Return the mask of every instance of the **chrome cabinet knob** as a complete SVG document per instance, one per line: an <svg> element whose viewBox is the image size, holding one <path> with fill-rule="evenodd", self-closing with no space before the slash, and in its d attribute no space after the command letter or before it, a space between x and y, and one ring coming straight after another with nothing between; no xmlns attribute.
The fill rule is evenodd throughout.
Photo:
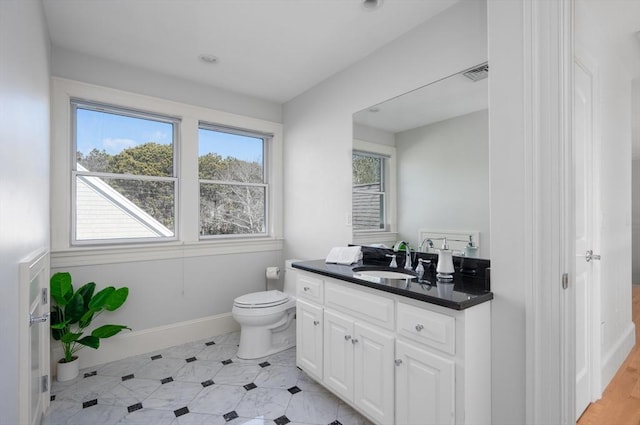
<svg viewBox="0 0 640 425"><path fill-rule="evenodd" d="M345 335L344 338L347 342L348 341L352 338L350 335Z"/></svg>
<svg viewBox="0 0 640 425"><path fill-rule="evenodd" d="M395 359L394 362L396 366L399 366L403 363L402 359Z"/></svg>
<svg viewBox="0 0 640 425"><path fill-rule="evenodd" d="M420 332L420 331L424 329L424 326L421 324L417 324L415 327L416 331Z"/></svg>
<svg viewBox="0 0 640 425"><path fill-rule="evenodd" d="M354 345L358 343L358 339L355 339L355 338L351 340L352 344Z"/></svg>
<svg viewBox="0 0 640 425"><path fill-rule="evenodd" d="M320 325L318 324L321 322L317 321L313 321L314 326Z"/></svg>
<svg viewBox="0 0 640 425"><path fill-rule="evenodd" d="M306 292L307 292L311 289L309 287L305 287L302 289Z"/></svg>

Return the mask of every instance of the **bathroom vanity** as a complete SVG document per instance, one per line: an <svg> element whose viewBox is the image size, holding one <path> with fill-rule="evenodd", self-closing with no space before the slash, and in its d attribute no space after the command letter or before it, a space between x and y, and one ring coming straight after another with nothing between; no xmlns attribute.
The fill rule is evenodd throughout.
<svg viewBox="0 0 640 425"><path fill-rule="evenodd" d="M493 294L480 283L479 288L468 281L440 284L428 273L421 279L391 279L362 274L355 271L361 264L351 266L332 264L319 260L293 263L296 273L297 319L297 366L375 423L406 425L491 423L490 350L490 307Z"/></svg>

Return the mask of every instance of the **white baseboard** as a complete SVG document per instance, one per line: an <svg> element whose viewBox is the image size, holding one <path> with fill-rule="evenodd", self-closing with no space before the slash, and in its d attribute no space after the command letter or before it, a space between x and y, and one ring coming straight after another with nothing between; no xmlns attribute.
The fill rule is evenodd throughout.
<svg viewBox="0 0 640 425"><path fill-rule="evenodd" d="M618 340L603 357L601 377L602 381L602 393L615 375L636 343L635 338L635 326L632 321L628 326L626 330Z"/></svg>
<svg viewBox="0 0 640 425"><path fill-rule="evenodd" d="M220 335L239 330L240 326L235 321L230 313L217 315L139 331L124 332L106 340L102 340L100 348L96 350L86 347L81 350L78 354L80 358L80 368L83 369L137 355L159 350L197 340ZM62 356L62 351L59 342L51 340L51 373L55 374L55 364Z"/></svg>

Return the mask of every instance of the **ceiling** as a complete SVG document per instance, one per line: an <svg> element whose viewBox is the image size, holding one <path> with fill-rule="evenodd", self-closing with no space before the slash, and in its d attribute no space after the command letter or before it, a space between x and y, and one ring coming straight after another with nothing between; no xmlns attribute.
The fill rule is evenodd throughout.
<svg viewBox="0 0 640 425"><path fill-rule="evenodd" d="M362 0L42 0L53 47L65 49L114 61L280 103L284 103L359 60L461 0L383 0L382 5L374 9L364 8ZM203 54L217 56L218 62L210 65L198 59Z"/></svg>
<svg viewBox="0 0 640 425"><path fill-rule="evenodd" d="M416 128L488 108L488 79L473 81L459 73L368 108L354 114L354 123L386 131L390 133L396 133Z"/></svg>

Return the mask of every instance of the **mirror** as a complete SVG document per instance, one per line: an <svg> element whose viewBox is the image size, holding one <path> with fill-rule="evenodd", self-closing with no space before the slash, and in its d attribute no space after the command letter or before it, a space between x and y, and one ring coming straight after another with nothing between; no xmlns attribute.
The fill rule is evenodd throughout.
<svg viewBox="0 0 640 425"><path fill-rule="evenodd" d="M373 154L385 160L384 176L385 194L375 198L377 211L386 216L385 224L377 226L362 225L360 219L365 213L357 195L359 179L354 171L354 199L352 215L355 243L365 244L382 243L390 247L394 240L405 240L416 250L423 244L423 251L428 252L426 239L432 239L434 248L440 248L442 238L447 237L450 247L462 255L470 237L477 249L467 250L466 255L483 258L490 258L488 104L488 66L486 63L442 79L420 88L365 109L354 114L354 154Z"/></svg>

